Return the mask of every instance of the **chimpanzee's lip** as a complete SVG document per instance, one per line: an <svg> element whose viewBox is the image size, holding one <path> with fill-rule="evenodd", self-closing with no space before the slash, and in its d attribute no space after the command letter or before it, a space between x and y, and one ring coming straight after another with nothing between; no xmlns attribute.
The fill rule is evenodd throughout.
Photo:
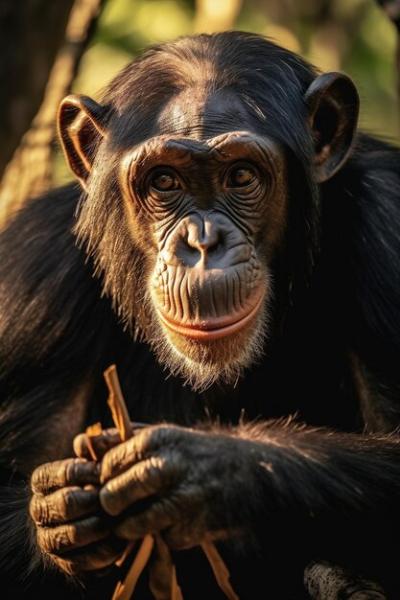
<svg viewBox="0 0 400 600"><path fill-rule="evenodd" d="M259 285L250 298L243 310L233 316L227 315L215 318L205 319L197 323L183 325L164 314L159 310L158 313L163 323L172 331L186 337L191 338L197 341L210 341L222 338L236 333L248 325L257 314L264 299L265 289L264 285Z"/></svg>

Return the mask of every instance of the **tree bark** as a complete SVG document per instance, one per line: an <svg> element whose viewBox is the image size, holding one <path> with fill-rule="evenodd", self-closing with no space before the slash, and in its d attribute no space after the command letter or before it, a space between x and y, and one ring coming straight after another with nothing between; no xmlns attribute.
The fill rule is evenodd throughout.
<svg viewBox="0 0 400 600"><path fill-rule="evenodd" d="M56 54L63 39L68 17L74 0L59 0L52 2L45 0L25 0L21 2L13 0L0 0L0 105L2 109L0 113L0 135L2 141L0 147L0 177L25 132L28 128L41 103L46 83Z"/></svg>
<svg viewBox="0 0 400 600"><path fill-rule="evenodd" d="M52 60L50 64L50 49L46 55L46 68L40 70L40 61L36 55L34 45L32 50L25 49L24 67L25 71L21 68L18 78L22 79L29 73L28 79L36 80L36 69L43 88L41 92L37 91L33 101L35 112L30 106L31 98L28 84L24 84L17 97L10 92L4 101L9 109L9 129L13 131L14 142L24 132L28 118L34 116L31 126L22 138L18 147L3 173L0 189L0 225L4 224L11 214L21 206L25 200L45 191L51 184L51 162L54 144L56 115L58 106L62 98L69 92L83 53L91 37L104 0L84 0L48 2L40 0L28 0L28 3L42 8L42 13L53 13L53 6L67 8L67 4L73 6L61 28L60 9L57 24L50 22L47 14L45 20L47 29L42 32L41 45L46 46L49 38ZM25 107L24 121L15 133L17 116L15 106L19 98ZM58 37L56 49L53 37ZM6 0L12 2L17 6L22 6L13 0ZM31 54L34 58L29 62ZM42 84L46 75L46 81Z"/></svg>

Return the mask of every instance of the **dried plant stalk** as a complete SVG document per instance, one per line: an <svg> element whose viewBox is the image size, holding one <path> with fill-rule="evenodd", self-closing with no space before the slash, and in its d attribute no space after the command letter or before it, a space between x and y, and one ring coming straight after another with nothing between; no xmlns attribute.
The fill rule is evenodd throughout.
<svg viewBox="0 0 400 600"><path fill-rule="evenodd" d="M123 582L118 582L113 595L112 600L130 600L140 576L149 561L154 545L154 540L153 536L148 534L144 538L132 564Z"/></svg>
<svg viewBox="0 0 400 600"><path fill-rule="evenodd" d="M104 373L104 377L109 391L108 404L110 408L115 425L119 432L122 441L125 441L131 437L133 433L128 411L122 393L119 381L115 364L112 364Z"/></svg>
<svg viewBox="0 0 400 600"><path fill-rule="evenodd" d="M95 461L97 460L97 456L93 447L91 438L95 437L101 434L102 430L102 427L100 422L98 422L92 425L91 425L86 428L86 433L88 437L88 448L91 455L91 458Z"/></svg>
<svg viewBox="0 0 400 600"><path fill-rule="evenodd" d="M233 589L230 583L230 575L228 570L214 543L208 541L201 544L201 546L210 564L217 582L220 588L229 600L239 600L239 598Z"/></svg>

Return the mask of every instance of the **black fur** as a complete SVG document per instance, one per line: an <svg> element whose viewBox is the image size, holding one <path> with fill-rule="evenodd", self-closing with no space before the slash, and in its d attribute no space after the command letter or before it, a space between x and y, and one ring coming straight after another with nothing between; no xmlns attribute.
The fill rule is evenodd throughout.
<svg viewBox="0 0 400 600"><path fill-rule="evenodd" d="M73 184L28 203L0 236L0 561L5 598L14 598L40 592L41 597L110 597L115 572L87 579L87 590L76 588L46 569L35 556L26 509L29 496L26 466L42 455L46 431L56 423L63 428L57 417L84 381L91 383L87 424L100 419L105 427L109 422L101 371L115 361L133 420L148 422L168 421L192 425L213 420L242 434L250 426L237 423L258 419L259 425L250 427L251 436L270 447L276 472L276 494L272 497L242 497L239 483L236 501L257 543L239 551L228 544L222 549L242 597L255 598L253 585L262 585L268 598L305 598L302 582L304 568L311 559L328 559L383 582L389 597L399 597L396 564L388 549L388 537L398 537L400 520L400 447L397 435L390 433L400 425L400 150L388 144L360 134L350 160L338 174L318 190L310 179L311 140L305 126L302 98L315 73L303 60L255 36L232 32L151 50L116 77L104 99L109 111L110 143L117 152L133 142L125 136L132 121L142 123L136 134L141 139L153 133L155 110L184 84L184 75L164 67L163 53L178 54L183 61L214 59L222 79L216 85L230 85L269 116L258 128L285 143L293 175L288 241L274 267L279 287L274 313L274 330L268 353L234 389L215 387L199 395L160 369L144 342L134 341L114 313L111 299L102 293L102 279L93 276L94 266L73 236L80 193ZM191 550L176 557L186 597L218 597L201 555ZM370 405L360 408L352 375L355 360L370 395ZM300 428L289 421L263 421L295 413L310 426L326 426L329 430ZM106 205L92 231L96 244L107 229ZM120 235L115 222L111 234ZM374 434L362 433L366 425Z"/></svg>

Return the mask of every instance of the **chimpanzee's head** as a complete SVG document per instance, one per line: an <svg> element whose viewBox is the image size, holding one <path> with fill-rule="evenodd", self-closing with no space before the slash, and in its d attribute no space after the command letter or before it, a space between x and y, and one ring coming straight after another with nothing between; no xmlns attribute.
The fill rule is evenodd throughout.
<svg viewBox="0 0 400 600"><path fill-rule="evenodd" d="M318 235L318 185L333 176L347 159L356 127L359 100L354 85L346 76L337 73L319 74L297 56L256 35L232 32L183 39L151 49L124 69L112 82L100 105L84 96L69 96L62 102L59 113L59 130L66 156L84 191L77 216L76 233L94 259L97 271L121 318L134 331L140 331L153 348L161 363L188 379L195 388L203 388L217 380L232 382L261 353L275 317L288 301L289 290L303 285L309 274Z"/></svg>

